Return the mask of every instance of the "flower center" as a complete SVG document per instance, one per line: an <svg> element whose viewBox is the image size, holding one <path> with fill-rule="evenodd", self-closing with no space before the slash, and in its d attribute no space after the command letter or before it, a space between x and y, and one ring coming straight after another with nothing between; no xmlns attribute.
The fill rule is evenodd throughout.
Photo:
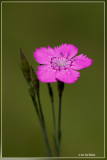
<svg viewBox="0 0 107 160"><path fill-rule="evenodd" d="M51 58L50 64L51 62L51 67L55 70L59 70L59 71L63 69L65 70L69 68L70 66L71 68L72 62L71 58L70 60L67 58L62 56L60 57L55 57Z"/></svg>

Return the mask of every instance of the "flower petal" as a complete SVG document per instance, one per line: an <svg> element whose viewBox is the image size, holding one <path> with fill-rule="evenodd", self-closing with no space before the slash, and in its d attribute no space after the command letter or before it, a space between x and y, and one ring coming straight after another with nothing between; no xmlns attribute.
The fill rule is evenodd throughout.
<svg viewBox="0 0 107 160"><path fill-rule="evenodd" d="M91 59L87 57L85 56L87 55L80 54L80 55L75 57L72 59L73 61L71 68L77 70L78 70L88 67L92 64L92 59Z"/></svg>
<svg viewBox="0 0 107 160"><path fill-rule="evenodd" d="M50 47L48 45L48 48L42 47L38 49L37 47L33 53L33 57L36 59L34 60L41 64L49 64L50 62L51 57L55 56L54 50Z"/></svg>
<svg viewBox="0 0 107 160"><path fill-rule="evenodd" d="M60 55L65 56L67 56L65 57L71 58L77 54L78 50L73 44L68 44L64 43L66 44L62 44L56 47L54 47L54 50L56 54L56 56L62 56Z"/></svg>
<svg viewBox="0 0 107 160"><path fill-rule="evenodd" d="M68 70L62 70L58 72L57 73L56 78L61 81L65 83L73 83L77 80L80 75L78 74L81 74L77 71L70 69L66 69Z"/></svg>
<svg viewBox="0 0 107 160"><path fill-rule="evenodd" d="M56 74L56 70L52 69L50 65L41 65L37 67L37 73L36 71L37 77L41 82L51 83L52 82L56 82L57 81L55 76Z"/></svg>

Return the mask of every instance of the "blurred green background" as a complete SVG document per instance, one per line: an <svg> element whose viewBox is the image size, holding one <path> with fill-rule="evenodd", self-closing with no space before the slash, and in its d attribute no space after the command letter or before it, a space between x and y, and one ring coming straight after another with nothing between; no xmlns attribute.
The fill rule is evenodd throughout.
<svg viewBox="0 0 107 160"><path fill-rule="evenodd" d="M3 54L2 52L3 60L3 108L3 120L2 118L3 126L2 130L3 134L2 142L3 140L2 151L3 157L45 157L45 147L41 131L35 112L31 99L28 93L28 89L27 84L22 74L19 66L20 60L20 47L21 47L30 64L32 64L36 71L38 65L33 58L32 53L36 48L49 46L53 47L62 43L71 43L78 47L79 53L85 54L93 60L93 64L88 68L79 71L81 72L79 79L73 84L65 84L65 89L62 102L62 132L61 153L61 157L78 157L78 154L85 153L94 153L98 157L103 157L104 149L104 92L103 88L104 84L104 15L104 3L3 3L3 18L2 22L3 32ZM52 133L52 117L50 100L46 83L41 83L40 90L41 101L47 127L48 134L52 149L53 149ZM52 85L54 92L56 119L57 121L58 109L58 101L57 84L52 82Z"/></svg>

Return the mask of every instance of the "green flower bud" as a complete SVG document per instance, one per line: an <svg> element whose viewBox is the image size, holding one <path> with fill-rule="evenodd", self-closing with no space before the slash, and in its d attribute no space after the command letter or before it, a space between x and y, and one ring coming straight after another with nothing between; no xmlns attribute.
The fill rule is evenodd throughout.
<svg viewBox="0 0 107 160"><path fill-rule="evenodd" d="M32 66L31 65L32 77L32 82L36 92L36 94L39 94L39 80L38 80L35 72Z"/></svg>
<svg viewBox="0 0 107 160"><path fill-rule="evenodd" d="M33 100L35 100L35 91L33 87L29 87L28 90L30 95Z"/></svg>
<svg viewBox="0 0 107 160"><path fill-rule="evenodd" d="M30 82L31 79L30 70L29 64L23 53L21 49L20 48L20 52L21 64L21 68L25 78L27 82Z"/></svg>

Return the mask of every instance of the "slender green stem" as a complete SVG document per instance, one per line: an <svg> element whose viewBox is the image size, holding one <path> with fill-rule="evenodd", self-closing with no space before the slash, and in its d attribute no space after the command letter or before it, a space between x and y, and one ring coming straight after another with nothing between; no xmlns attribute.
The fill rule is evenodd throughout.
<svg viewBox="0 0 107 160"><path fill-rule="evenodd" d="M57 144L56 131L56 125L55 116L54 103L53 93L52 88L50 84L51 83L47 83L50 97L51 101L52 114L53 122L53 134L54 148L57 156Z"/></svg>
<svg viewBox="0 0 107 160"><path fill-rule="evenodd" d="M58 157L60 153L60 149L61 137L61 105L62 95L59 95L59 105L58 118Z"/></svg>
<svg viewBox="0 0 107 160"><path fill-rule="evenodd" d="M59 96L59 104L58 117L58 136L57 134L58 138L57 136L58 140L58 157L60 155L60 151L61 139L61 112L62 106L61 108L62 95L64 88L64 83L60 81L58 81L57 84Z"/></svg>
<svg viewBox="0 0 107 160"><path fill-rule="evenodd" d="M56 131L56 125L55 116L54 107L54 103L51 102L52 110L53 124L53 134L54 146L56 154L57 156L57 144Z"/></svg>
<svg viewBox="0 0 107 160"><path fill-rule="evenodd" d="M43 114L42 107L40 101L40 97L39 92L37 95L38 101L40 112L41 117L44 127L45 127L44 115Z"/></svg>
<svg viewBox="0 0 107 160"><path fill-rule="evenodd" d="M44 137L46 148L48 158L49 157L51 157L51 150L49 144L46 130L44 126L43 121L41 121L40 117L38 117L42 131Z"/></svg>
<svg viewBox="0 0 107 160"><path fill-rule="evenodd" d="M38 117L40 116L39 113L38 106L37 105L37 101L36 103L35 99L32 98L33 103Z"/></svg>
<svg viewBox="0 0 107 160"><path fill-rule="evenodd" d="M33 100L33 103L35 107L36 113L37 111L37 116L39 120L40 126L43 134L46 147L47 155L49 157L51 157L51 149L50 148L48 139L46 130L44 124L43 120L41 119L41 115L40 115L37 107L37 103L36 103L35 99L31 99Z"/></svg>

